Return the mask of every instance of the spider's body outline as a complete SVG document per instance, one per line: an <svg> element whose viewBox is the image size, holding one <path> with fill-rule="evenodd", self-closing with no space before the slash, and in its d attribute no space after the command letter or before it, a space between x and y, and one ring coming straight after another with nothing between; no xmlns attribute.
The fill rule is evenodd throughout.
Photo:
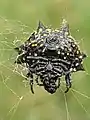
<svg viewBox="0 0 90 120"><path fill-rule="evenodd" d="M69 25L68 25L66 20L63 20L62 25L60 29L56 29L54 30L50 28L45 27L40 21L36 32L32 33L32 34L26 42L20 46L14 49L16 49L18 53L18 54L17 58L15 62L18 64L23 64L25 63L27 68L28 68L27 78L31 79L30 80L30 84L32 93L34 93L33 88L33 74L35 74L37 75L36 84L40 86L44 86L44 89L50 93L52 94L56 92L57 88L59 88L60 84L60 78L65 75L66 87L67 88L65 92L69 92L68 91L71 86L71 74L72 72L76 72L80 70L84 70L83 64L82 63L83 59L87 56L82 52L81 52L79 47L76 43L74 39L71 35L69 31ZM41 83L38 82L38 75L41 79Z"/></svg>

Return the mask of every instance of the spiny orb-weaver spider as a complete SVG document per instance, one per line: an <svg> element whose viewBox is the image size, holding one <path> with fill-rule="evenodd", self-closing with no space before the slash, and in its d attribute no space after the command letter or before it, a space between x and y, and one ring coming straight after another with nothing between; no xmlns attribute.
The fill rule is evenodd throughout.
<svg viewBox="0 0 90 120"><path fill-rule="evenodd" d="M15 49L18 53L17 59L16 59L15 63L23 65L28 69L26 77L30 82L31 89L32 93L34 93L33 86L33 75L34 73L37 77L35 80L38 86L44 86L44 89L50 93L52 94L56 92L57 88L59 88L60 84L60 78L63 76L65 76L66 85L66 89L65 93L69 91L69 89L71 86L71 74L72 72L76 72L81 70L84 71L84 68L82 62L83 60L86 56L87 55L80 51L80 49L75 40L71 35L69 29L69 25L68 25L66 20L64 19L63 21L60 29L55 29L55 30L44 26L39 20L37 31L33 32L30 36L28 40L18 47L15 48ZM39 84L38 77L40 77L40 82Z"/></svg>

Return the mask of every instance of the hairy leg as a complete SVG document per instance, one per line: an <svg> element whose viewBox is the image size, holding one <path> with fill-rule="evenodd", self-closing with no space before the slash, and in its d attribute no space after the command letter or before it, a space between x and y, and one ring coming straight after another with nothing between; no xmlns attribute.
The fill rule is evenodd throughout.
<svg viewBox="0 0 90 120"><path fill-rule="evenodd" d="M71 89L71 74L69 73L65 75L66 84L66 88L67 88L65 92L66 94L69 90L70 87Z"/></svg>
<svg viewBox="0 0 90 120"><path fill-rule="evenodd" d="M29 78L29 82L31 89L31 91L34 95L33 84L33 74L29 73L27 74L27 78Z"/></svg>

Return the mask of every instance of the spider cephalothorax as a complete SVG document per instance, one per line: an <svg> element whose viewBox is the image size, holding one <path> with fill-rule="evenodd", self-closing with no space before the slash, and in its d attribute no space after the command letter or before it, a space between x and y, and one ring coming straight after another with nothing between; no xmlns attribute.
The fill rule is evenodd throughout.
<svg viewBox="0 0 90 120"><path fill-rule="evenodd" d="M26 65L24 66L28 69L27 78L29 78L30 82L31 89L32 93L34 93L33 88L33 74L36 74L37 76L36 81L37 85L42 86L44 86L44 89L51 93L51 94L56 92L57 88L59 88L60 84L60 78L65 75L66 87L67 88L65 92L69 92L68 91L71 86L71 73L74 72L81 70L84 70L82 63L82 60L87 56L82 52L80 51L79 47L76 43L74 39L70 34L69 30L69 26L67 23L67 21L63 20L62 25L60 29L53 29L45 27L41 22L39 22L38 29L32 34L31 35L27 41L20 46L14 49L16 49L18 53L18 54L17 58L15 62L18 64ZM41 83L38 82L38 77L40 77L40 81Z"/></svg>

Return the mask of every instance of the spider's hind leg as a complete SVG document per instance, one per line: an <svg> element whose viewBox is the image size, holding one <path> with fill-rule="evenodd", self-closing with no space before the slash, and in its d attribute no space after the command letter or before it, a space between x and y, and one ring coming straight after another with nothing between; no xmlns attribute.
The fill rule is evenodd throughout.
<svg viewBox="0 0 90 120"><path fill-rule="evenodd" d="M33 84L33 74L29 73L27 75L28 80L29 78L29 82L31 89L31 91L34 95Z"/></svg>
<svg viewBox="0 0 90 120"><path fill-rule="evenodd" d="M65 75L66 86L66 90L65 93L67 93L71 87L72 83L71 85L71 74L69 73Z"/></svg>
<svg viewBox="0 0 90 120"><path fill-rule="evenodd" d="M60 86L60 78L58 78L57 88L61 87Z"/></svg>

